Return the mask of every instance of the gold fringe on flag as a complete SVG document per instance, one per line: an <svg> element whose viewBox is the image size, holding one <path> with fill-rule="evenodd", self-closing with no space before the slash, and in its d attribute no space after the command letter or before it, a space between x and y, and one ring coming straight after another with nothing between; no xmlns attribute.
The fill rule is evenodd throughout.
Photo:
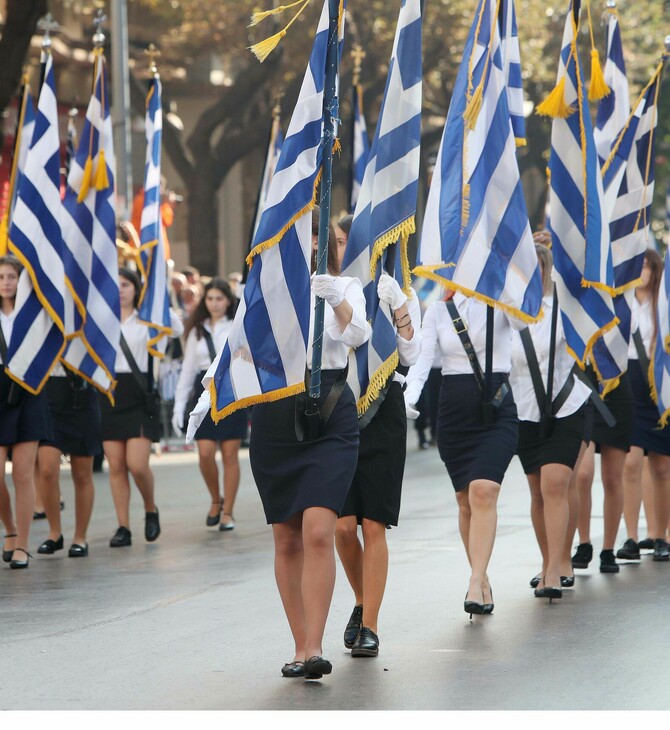
<svg viewBox="0 0 670 730"><path fill-rule="evenodd" d="M396 349L392 354L375 372L371 377L366 392L357 402L357 410L360 418L378 397L385 384L395 371L399 362L399 355Z"/></svg>
<svg viewBox="0 0 670 730"><path fill-rule="evenodd" d="M288 30L305 9L311 2L311 0L298 0L300 1L284 6L280 6L272 10L252 14L251 26L255 25L263 19L271 15L275 15L287 9L301 4L302 5L294 16L282 30L266 39L250 46L249 49L257 58L262 63L277 46L286 34Z"/></svg>
<svg viewBox="0 0 670 730"><path fill-rule="evenodd" d="M564 74L551 92L543 102L537 106L536 111L538 115L564 119L571 115L576 109L572 106L567 104L565 100L565 94L566 76Z"/></svg>
<svg viewBox="0 0 670 730"><path fill-rule="evenodd" d="M465 127L466 131L473 131L475 127L478 116L480 112L483 100L483 78L467 102L463 117Z"/></svg>
<svg viewBox="0 0 670 730"><path fill-rule="evenodd" d="M305 384L304 380L297 384L269 392L247 397L233 402L221 410L217 410L216 403L216 390L214 377L209 384L209 389L211 404L211 417L215 424L224 418L236 411L259 403L265 403L274 402L290 396L296 395L305 391Z"/></svg>
<svg viewBox="0 0 670 730"><path fill-rule="evenodd" d="M8 214L6 211L0 222L0 256L6 256L8 249Z"/></svg>
<svg viewBox="0 0 670 730"><path fill-rule="evenodd" d="M416 229L414 216L412 215L407 219L388 231L377 239L374 243L370 258L370 276L373 281L375 278L377 265L385 249L400 240L401 251L406 252L407 248L407 243L409 235L415 233ZM403 281L403 289L407 288L409 282Z"/></svg>

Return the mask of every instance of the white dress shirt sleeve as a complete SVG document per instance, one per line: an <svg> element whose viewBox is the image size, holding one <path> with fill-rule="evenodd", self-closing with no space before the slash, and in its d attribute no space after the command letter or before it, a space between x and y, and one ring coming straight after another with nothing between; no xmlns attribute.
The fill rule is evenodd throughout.
<svg viewBox="0 0 670 730"><path fill-rule="evenodd" d="M174 413L180 415L183 421L184 413L191 391L196 376L199 371L197 365L197 346L198 342L195 327L189 333L185 344L182 365L176 387L174 409Z"/></svg>
<svg viewBox="0 0 670 730"><path fill-rule="evenodd" d="M419 356L415 364L410 368L407 378L407 387L405 393L405 398L408 403L415 404L419 399L421 392L431 370L438 341L436 312L436 304L442 305L442 301L431 305L426 311L421 328L421 347Z"/></svg>
<svg viewBox="0 0 670 730"><path fill-rule="evenodd" d="M170 309L170 325L172 329L172 337L177 338L182 336L184 332L184 325L182 320L179 314L175 310Z"/></svg>
<svg viewBox="0 0 670 730"><path fill-rule="evenodd" d="M370 338L371 329L366 319L366 305L361 283L357 278L347 278L335 277L338 286L344 289L343 293L346 300L352 308L352 318L342 332L336 323L327 328L327 334L332 340L341 342L350 347L357 348Z"/></svg>
<svg viewBox="0 0 670 730"><path fill-rule="evenodd" d="M411 298L407 300L407 305L413 329L413 335L410 340L404 339L396 329L396 340L398 349L400 365L411 366L417 362L421 351L421 314L417 296L414 293Z"/></svg>

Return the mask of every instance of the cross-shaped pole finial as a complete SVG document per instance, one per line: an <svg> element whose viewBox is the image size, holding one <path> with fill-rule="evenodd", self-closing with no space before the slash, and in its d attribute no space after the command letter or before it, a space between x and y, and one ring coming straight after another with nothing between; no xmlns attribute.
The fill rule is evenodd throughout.
<svg viewBox="0 0 670 730"><path fill-rule="evenodd" d="M51 45L51 32L58 31L60 27L49 11L44 17L39 20L37 25L38 29L44 32L44 35L42 43L42 49L45 50L50 49Z"/></svg>
<svg viewBox="0 0 670 730"><path fill-rule="evenodd" d="M359 44L355 44L350 54L354 60L353 80L353 84L356 85L359 83L359 79L363 60L367 54Z"/></svg>
<svg viewBox="0 0 670 730"><path fill-rule="evenodd" d="M154 75L158 74L156 60L161 54L160 50L151 42L148 47L144 50L144 54L148 57L150 72Z"/></svg>
<svg viewBox="0 0 670 730"><path fill-rule="evenodd" d="M95 32L93 36L94 48L103 48L105 41L105 35L102 29L102 25L107 21L107 17L104 13L102 9L99 8L93 21L95 28Z"/></svg>

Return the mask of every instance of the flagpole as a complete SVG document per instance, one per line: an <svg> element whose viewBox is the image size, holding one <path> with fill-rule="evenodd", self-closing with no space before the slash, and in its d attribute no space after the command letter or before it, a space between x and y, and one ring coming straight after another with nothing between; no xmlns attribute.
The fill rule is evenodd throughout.
<svg viewBox="0 0 670 730"><path fill-rule="evenodd" d="M338 39L339 0L329 0L329 33L324 90L324 128L319 226L316 275L327 274L328 247L332 176L332 159L334 139L334 123L338 113L337 108L336 86L339 58ZM321 297L316 297L314 312L314 321L312 359L309 394L310 400L308 411L312 413L317 411L317 400L320 395L325 302Z"/></svg>

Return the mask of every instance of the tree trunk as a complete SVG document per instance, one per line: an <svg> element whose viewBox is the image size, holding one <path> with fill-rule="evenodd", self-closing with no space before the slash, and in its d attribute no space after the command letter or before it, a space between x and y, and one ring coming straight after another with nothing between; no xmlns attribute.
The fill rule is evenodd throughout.
<svg viewBox="0 0 670 730"><path fill-rule="evenodd" d="M214 164L205 164L201 162L198 166L197 173L194 177L188 192L188 236L191 265L195 266L203 275L214 276L219 274L218 208L216 177Z"/></svg>

